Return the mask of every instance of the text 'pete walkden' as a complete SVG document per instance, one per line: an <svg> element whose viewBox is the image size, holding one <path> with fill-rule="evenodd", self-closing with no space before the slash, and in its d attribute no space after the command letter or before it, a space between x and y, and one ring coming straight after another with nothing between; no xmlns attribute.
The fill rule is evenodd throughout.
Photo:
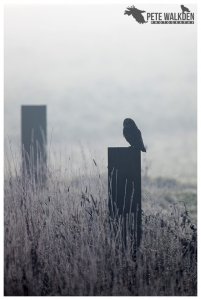
<svg viewBox="0 0 201 300"><path fill-rule="evenodd" d="M194 13L188 12L190 13L164 13L155 12L151 13L147 13L147 21L151 21L151 24L194 24Z"/></svg>

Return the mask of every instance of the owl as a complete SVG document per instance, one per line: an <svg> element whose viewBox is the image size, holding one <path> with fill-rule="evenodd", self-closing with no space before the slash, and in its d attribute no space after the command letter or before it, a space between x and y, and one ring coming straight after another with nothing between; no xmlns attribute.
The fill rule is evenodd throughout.
<svg viewBox="0 0 201 300"><path fill-rule="evenodd" d="M143 151L141 152L146 152L145 146L144 146L141 134L141 132L138 128L133 120L129 118L126 118L123 123L123 134L128 143L134 148Z"/></svg>

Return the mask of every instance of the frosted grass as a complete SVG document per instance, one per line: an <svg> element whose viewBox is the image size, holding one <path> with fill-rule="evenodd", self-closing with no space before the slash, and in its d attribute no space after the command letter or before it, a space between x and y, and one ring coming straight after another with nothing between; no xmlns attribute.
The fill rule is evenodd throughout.
<svg viewBox="0 0 201 300"><path fill-rule="evenodd" d="M34 178L29 178L22 180L20 168L9 168L9 164L6 164L4 213L5 232L4 245L4 283L5 295L32 295L37 296L44 295L119 295L148 296L197 295L197 235L195 214L189 212L189 208L179 192L185 189L174 181L161 179L153 180L143 170L142 191L142 206L143 210L142 219L142 226L143 230L141 244L134 256L131 245L124 249L121 236L121 227L117 223L117 232L110 227L107 194L107 179L105 175L100 173L98 161L88 158L84 165L88 168L86 177L78 170L74 170L69 158L68 163L68 169L50 162L48 167L46 183L35 182ZM186 196L191 195L195 192L191 186L186 186ZM19 160L13 155L15 162L14 166L20 166Z"/></svg>

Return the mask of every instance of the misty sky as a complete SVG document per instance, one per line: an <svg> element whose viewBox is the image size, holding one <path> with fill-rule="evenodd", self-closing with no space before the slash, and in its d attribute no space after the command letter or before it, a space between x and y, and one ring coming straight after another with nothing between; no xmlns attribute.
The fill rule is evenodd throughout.
<svg viewBox="0 0 201 300"><path fill-rule="evenodd" d="M107 146L128 146L122 135L122 123L124 118L129 117L133 118L141 130L147 150L146 159L151 162L150 173L154 176L165 176L195 180L196 176L196 60L196 25L161 25L139 24L131 17L124 15L125 5L111 5L65 5L7 6L5 12L5 138L9 137L15 145L20 142L20 105L25 104L46 104L48 112L48 138L56 149L78 149L80 143L90 148L95 155L106 164ZM167 11L180 12L180 5L159 5L141 4L138 8L147 11ZM195 12L195 5L189 5L190 10Z"/></svg>

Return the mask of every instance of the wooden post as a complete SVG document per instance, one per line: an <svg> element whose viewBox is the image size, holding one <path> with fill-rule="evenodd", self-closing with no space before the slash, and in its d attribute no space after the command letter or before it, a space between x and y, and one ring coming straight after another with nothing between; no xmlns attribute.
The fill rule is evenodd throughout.
<svg viewBox="0 0 201 300"><path fill-rule="evenodd" d="M23 176L25 177L34 175L33 177L36 181L40 180L44 181L46 177L46 168L47 158L46 149L47 137L46 114L46 105L32 105L28 106L24 104L21 108L21 127L22 149L22 166Z"/></svg>
<svg viewBox="0 0 201 300"><path fill-rule="evenodd" d="M120 217L123 218L124 230L123 229L124 237L123 237L126 242L126 235L129 228L134 237L135 246L139 246L141 237L141 151L135 149L131 147L119 147L117 148L108 148L108 186L109 208L111 218L115 219ZM129 224L130 221L133 224Z"/></svg>

